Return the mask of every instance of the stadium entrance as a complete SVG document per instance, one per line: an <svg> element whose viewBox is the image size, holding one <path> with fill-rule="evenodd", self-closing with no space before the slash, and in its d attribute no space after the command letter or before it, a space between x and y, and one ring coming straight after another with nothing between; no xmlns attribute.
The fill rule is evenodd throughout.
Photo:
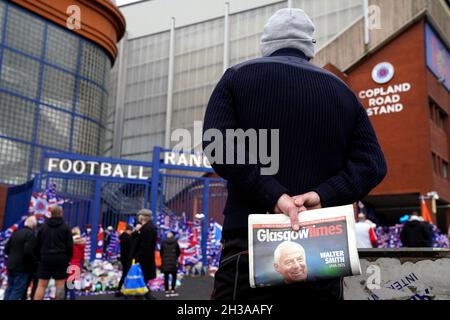
<svg viewBox="0 0 450 320"><path fill-rule="evenodd" d="M204 266L208 264L207 244L211 229L215 224L211 222L221 222L223 209L227 196L225 180L215 177L213 171L204 160L184 163L184 159L203 156L193 153L188 153L155 147L153 151L153 162L146 162L45 152L42 157L40 173L36 176L32 202L37 209L39 205L40 197L51 203L59 203L65 211L65 218L69 225L85 229L90 225L92 230L91 239L92 247L90 256L93 261L101 244L96 231L100 226L117 229L119 225L134 219L137 212L143 208L150 208L153 213L153 220L161 233L172 228L170 221L183 221L184 225L188 222L196 229L198 236L196 240L201 246L201 258Z"/></svg>

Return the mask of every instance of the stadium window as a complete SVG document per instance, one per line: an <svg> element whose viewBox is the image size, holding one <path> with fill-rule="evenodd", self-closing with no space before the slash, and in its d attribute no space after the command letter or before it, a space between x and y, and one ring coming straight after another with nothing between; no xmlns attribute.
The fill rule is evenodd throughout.
<svg viewBox="0 0 450 320"><path fill-rule="evenodd" d="M435 104L433 100L430 97L429 102L429 112L430 118L433 122L434 120L435 108Z"/></svg>
<svg viewBox="0 0 450 320"><path fill-rule="evenodd" d="M449 175L448 177L448 162L444 161L442 161L441 172L441 174L444 179L448 179Z"/></svg>
<svg viewBox="0 0 450 320"><path fill-rule="evenodd" d="M436 160L436 156L433 152L432 155L432 169L434 173L437 173Z"/></svg>
<svg viewBox="0 0 450 320"><path fill-rule="evenodd" d="M442 129L445 129L445 124L447 117L446 113L440 108L438 106L437 118L437 122L438 126Z"/></svg>
<svg viewBox="0 0 450 320"><path fill-rule="evenodd" d="M442 170L441 168L442 164L442 160L441 160L440 156L437 155L436 158L436 162L437 166L436 171L437 174L442 174Z"/></svg>
<svg viewBox="0 0 450 320"><path fill-rule="evenodd" d="M446 113L432 98L429 98L429 115L431 120L440 128L444 130L445 130L446 123L448 115Z"/></svg>

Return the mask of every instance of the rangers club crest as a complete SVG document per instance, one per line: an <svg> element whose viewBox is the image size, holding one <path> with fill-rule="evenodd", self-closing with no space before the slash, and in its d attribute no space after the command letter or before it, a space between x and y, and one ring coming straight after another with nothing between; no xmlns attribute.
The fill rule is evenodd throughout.
<svg viewBox="0 0 450 320"><path fill-rule="evenodd" d="M395 71L394 67L391 63L385 62L384 62L375 66L375 67L372 72L372 77L375 82L379 84L385 84L389 82L394 77Z"/></svg>

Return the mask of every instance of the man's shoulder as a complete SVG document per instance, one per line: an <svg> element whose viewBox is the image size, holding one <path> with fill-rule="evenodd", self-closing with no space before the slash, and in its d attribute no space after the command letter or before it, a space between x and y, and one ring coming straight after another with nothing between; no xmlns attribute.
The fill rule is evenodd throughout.
<svg viewBox="0 0 450 320"><path fill-rule="evenodd" d="M63 222L63 224L59 227L63 230L65 231L63 232L70 232L68 233L72 234L72 231L70 226L65 222Z"/></svg>
<svg viewBox="0 0 450 320"><path fill-rule="evenodd" d="M402 231L403 230L408 230L412 228L413 226L413 224L409 221L407 222L403 225Z"/></svg>
<svg viewBox="0 0 450 320"><path fill-rule="evenodd" d="M152 223L146 223L143 227L142 225L141 232L143 231L147 232L152 231L156 231L156 226Z"/></svg>
<svg viewBox="0 0 450 320"><path fill-rule="evenodd" d="M18 230L13 233L13 235L20 236L25 236L28 232L27 233L28 229L26 228L22 228Z"/></svg>
<svg viewBox="0 0 450 320"><path fill-rule="evenodd" d="M364 222L357 222L356 225L357 228L365 229L369 229L371 228L370 225Z"/></svg>
<svg viewBox="0 0 450 320"><path fill-rule="evenodd" d="M312 72L322 73L331 77L339 79L332 73L327 70L320 67L304 59L299 58L290 56L271 56L267 57L260 57L248 60L237 64L229 68L233 71L240 71L248 67L267 64L283 64L298 68L309 70Z"/></svg>
<svg viewBox="0 0 450 320"><path fill-rule="evenodd" d="M260 58L256 58L244 61L234 65L229 68L231 70L235 72L240 70L248 66L253 66L259 64L271 63L270 62L269 57L258 57Z"/></svg>
<svg viewBox="0 0 450 320"><path fill-rule="evenodd" d="M294 67L301 67L306 68L310 67L319 69L321 69L311 64L305 60L291 57L287 56L271 56L267 57L260 57L252 59L233 65L230 69L235 72L241 71L246 69L246 67L254 67L259 65L276 64L283 64L290 65Z"/></svg>
<svg viewBox="0 0 450 320"><path fill-rule="evenodd" d="M36 237L35 236L35 232L32 230L27 228L23 229L25 230L24 233L27 238L27 239L32 238Z"/></svg>
<svg viewBox="0 0 450 320"><path fill-rule="evenodd" d="M261 57L242 62L231 67L228 69L235 73L244 72L252 68L257 67L260 65L278 64L282 64L301 69L306 72L307 75L309 73L314 74L319 74L325 77L330 79L332 83L344 89L348 89L348 91L352 91L348 88L347 84L334 74L333 73L310 62L306 60L290 56L273 56L269 57Z"/></svg>

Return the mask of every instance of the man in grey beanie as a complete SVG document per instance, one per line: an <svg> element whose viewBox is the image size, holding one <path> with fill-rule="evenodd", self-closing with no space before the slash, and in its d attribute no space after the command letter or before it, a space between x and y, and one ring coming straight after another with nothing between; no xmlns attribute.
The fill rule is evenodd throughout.
<svg viewBox="0 0 450 320"><path fill-rule="evenodd" d="M361 200L384 179L387 170L385 160L367 113L352 91L338 77L308 62L315 54L314 24L301 9L281 9L271 17L265 27L261 42L262 58L251 60L232 67L227 70L213 92L207 108L204 123L204 131L211 129L222 132L225 142L227 129L267 129L278 130L278 149L269 144L267 154L278 151L279 171L272 175L263 175L261 168L265 166L263 162L241 164L217 163L210 157L210 162L217 174L228 181L228 199L223 212L225 217L222 235L223 248L220 266L216 274L212 298L220 300L307 299L342 299L342 279L290 284L279 286L251 289L249 283L248 238L248 215L257 213L284 214L290 217L293 230L299 231L298 213L306 210L350 204ZM236 156L236 141L234 145L224 144L222 154ZM238 159L250 159L248 142L244 142L246 155L239 155ZM203 145L205 149L213 142L205 139Z"/></svg>
<svg viewBox="0 0 450 320"><path fill-rule="evenodd" d="M261 50L264 57L272 55L275 52L281 49L288 48L296 49L302 52L309 59L314 58L315 54L315 45L316 41L314 38L315 26L307 14L302 9L281 9L274 14L269 20L265 27L261 42Z"/></svg>
<svg viewBox="0 0 450 320"><path fill-rule="evenodd" d="M146 284L151 280L156 279L156 273L155 252L157 240L157 231L155 226L152 222L152 211L145 209L141 209L138 213L138 221L142 225L135 238L133 252L132 256L141 266ZM145 297L150 300L154 299L149 288L149 292Z"/></svg>

